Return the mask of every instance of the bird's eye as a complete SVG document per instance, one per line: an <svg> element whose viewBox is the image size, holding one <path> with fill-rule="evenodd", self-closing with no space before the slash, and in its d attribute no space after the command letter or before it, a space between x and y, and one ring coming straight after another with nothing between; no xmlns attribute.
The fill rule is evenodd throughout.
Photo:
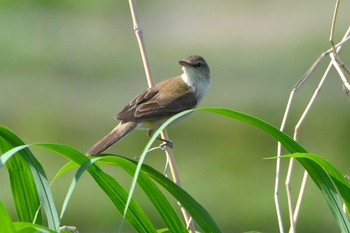
<svg viewBox="0 0 350 233"><path fill-rule="evenodd" d="M193 65L196 67L201 67L202 65L202 63L197 63Z"/></svg>

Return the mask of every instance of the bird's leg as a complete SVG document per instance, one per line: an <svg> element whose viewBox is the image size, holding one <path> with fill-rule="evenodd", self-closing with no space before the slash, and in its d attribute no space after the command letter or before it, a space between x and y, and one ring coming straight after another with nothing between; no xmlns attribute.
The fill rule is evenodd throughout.
<svg viewBox="0 0 350 233"><path fill-rule="evenodd" d="M159 147L162 149L165 149L166 145L167 146L171 148L173 148L174 143L173 142L172 140L167 140L160 137L158 137L156 138L164 143L161 143Z"/></svg>
<svg viewBox="0 0 350 233"><path fill-rule="evenodd" d="M164 150L166 146L171 147L169 148L173 148L174 144L172 140L162 139L164 138L159 137L155 138L163 142L159 147ZM147 134L148 134L149 138L150 137L153 135L154 131L155 130L150 129Z"/></svg>
<svg viewBox="0 0 350 233"><path fill-rule="evenodd" d="M63 226L59 228L58 231L58 232L65 231L69 231L73 233L79 233L79 232L76 227L72 226Z"/></svg>

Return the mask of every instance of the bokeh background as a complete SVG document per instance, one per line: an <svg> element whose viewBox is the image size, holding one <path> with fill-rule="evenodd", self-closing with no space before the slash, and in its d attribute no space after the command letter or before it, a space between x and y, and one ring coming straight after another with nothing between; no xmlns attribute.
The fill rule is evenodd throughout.
<svg viewBox="0 0 350 233"><path fill-rule="evenodd" d="M84 152L115 125L114 116L130 99L147 86L137 43L134 35L128 2L107 0L51 0L0 0L0 123L9 127L27 143L42 142L55 142L69 145ZM335 1L278 1L274 0L258 1L166 1L155 0L137 2L154 78L156 82L181 73L177 61L191 54L198 54L205 57L212 71L212 86L201 106L225 107L254 115L279 127L290 91L293 86L321 53L330 47L328 40ZM253 230L265 232L279 232L273 198L275 161L262 159L275 155L277 143L268 135L248 125L204 112L196 112L188 119L168 130L171 138L175 143L175 153L184 188L208 210L225 232L241 232ZM340 79L333 69L300 132L300 141L310 152L322 154L345 174L349 174L349 155L350 103L342 90ZM87 173L78 184L62 223L77 226L80 232L116 232L120 223L120 217L110 202ZM307 188L297 228L299 232L337 232L338 227L319 191L310 180ZM292 134L292 129L316 86L328 62L324 61L316 72L297 93L286 131ZM108 151L131 157L139 156L148 139L144 131L136 132ZM53 176L67 161L59 156L41 149L33 148L49 177ZM349 25L349 1L342 1L334 40L339 41ZM74 173L65 175L52 186L59 210ZM13 209L7 173L3 168L0 172L0 197L9 209ZM142 193L138 191L136 198L162 228L161 220ZM147 163L159 169L164 166L164 155L160 152L152 152L147 159ZM106 168L128 188L131 179L118 169ZM288 218L285 193L282 180L280 195L286 227ZM302 171L297 165L293 182L293 193L296 198ZM345 45L341 58L350 65L349 45ZM286 176L287 163L286 159L282 165L282 179Z"/></svg>

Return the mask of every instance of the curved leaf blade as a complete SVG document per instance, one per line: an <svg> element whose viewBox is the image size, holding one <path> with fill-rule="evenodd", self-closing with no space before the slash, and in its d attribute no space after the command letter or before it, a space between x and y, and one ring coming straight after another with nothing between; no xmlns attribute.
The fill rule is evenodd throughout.
<svg viewBox="0 0 350 233"><path fill-rule="evenodd" d="M120 213L123 213L128 195L124 188L112 177L103 171L95 164L89 159L93 159L92 157L88 157L80 152L68 146L59 144L49 143L38 143L33 145L45 148L62 155L67 158L71 160L80 166L86 166L87 170L96 182L105 193L110 199L116 208ZM154 226L148 217L137 203L133 200L131 200L128 213L125 218L138 232L157 232ZM68 165L72 167L72 165Z"/></svg>
<svg viewBox="0 0 350 233"><path fill-rule="evenodd" d="M41 202L47 216L49 227L54 230L57 230L59 226L59 219L45 172L39 163L28 148L28 146L11 131L6 127L0 125L0 138L7 144L8 148L18 147L21 150L12 149L0 157L7 160L6 164L10 174L10 180L15 204L18 216L20 221L33 222L36 216L38 216L36 223L41 223L41 213L37 213ZM2 162L6 162L4 159ZM29 203L28 200L32 200Z"/></svg>
<svg viewBox="0 0 350 233"><path fill-rule="evenodd" d="M303 157L295 157L302 165L307 171L314 182L319 188L323 195L342 232L350 232L350 223L347 217L341 208L342 204L338 195L337 190L333 181L326 171L320 166L315 166L314 162L307 158ZM261 129L266 132L277 140L291 153L307 153L307 151L298 143L291 138L286 134L270 124L264 121L249 115L234 111L229 109L221 108L200 108L200 110L217 113L221 115L236 119L241 121L255 126Z"/></svg>
<svg viewBox="0 0 350 233"><path fill-rule="evenodd" d="M138 183L163 219L170 232L188 232L184 224L178 215L173 207L165 196L161 191L148 176L141 170L139 174ZM96 163L101 164L105 164L112 165L120 167L125 171L132 177L134 175L137 164L133 161L123 157L117 156L107 156L102 158Z"/></svg>
<svg viewBox="0 0 350 233"><path fill-rule="evenodd" d="M209 213L205 209L205 208L198 203L195 199L184 190L168 178L161 173L149 166L144 164L142 167L142 170L156 181L162 186L175 198L179 201L184 208L188 211L191 216L196 222L203 230L203 232L210 232L217 233L222 232L220 228L216 223ZM134 160L130 162L136 163Z"/></svg>
<svg viewBox="0 0 350 233"><path fill-rule="evenodd" d="M343 228L349 229L348 218L343 214L339 214L340 212L343 213L340 197L341 197L345 204L347 211L349 211L350 197L350 184L345 178L340 171L335 168L331 163L324 158L318 155L310 153L296 153L282 156L282 158L289 158L304 159L310 161L310 163L304 163L303 166L308 172L310 176L317 176L318 174L313 173L319 173L320 169L324 170L327 176L319 177L323 180L315 184L322 186L329 186L329 197L324 198L332 198L336 199L335 203L338 203L338 205L329 205L329 207L337 219L341 219L337 222L343 224ZM329 180L330 178L335 187L329 184Z"/></svg>
<svg viewBox="0 0 350 233"><path fill-rule="evenodd" d="M1 202L0 203L0 217L1 221L0 228L0 233L16 233L15 227L10 216L8 212Z"/></svg>

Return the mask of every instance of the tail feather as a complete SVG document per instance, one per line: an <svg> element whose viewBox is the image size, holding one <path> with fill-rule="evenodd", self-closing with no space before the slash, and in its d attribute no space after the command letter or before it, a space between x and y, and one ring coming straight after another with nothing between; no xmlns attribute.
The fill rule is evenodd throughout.
<svg viewBox="0 0 350 233"><path fill-rule="evenodd" d="M136 122L120 122L112 131L99 141L90 149L85 153L88 155L96 155L101 153L119 141L124 137L131 131L136 128L137 124Z"/></svg>

